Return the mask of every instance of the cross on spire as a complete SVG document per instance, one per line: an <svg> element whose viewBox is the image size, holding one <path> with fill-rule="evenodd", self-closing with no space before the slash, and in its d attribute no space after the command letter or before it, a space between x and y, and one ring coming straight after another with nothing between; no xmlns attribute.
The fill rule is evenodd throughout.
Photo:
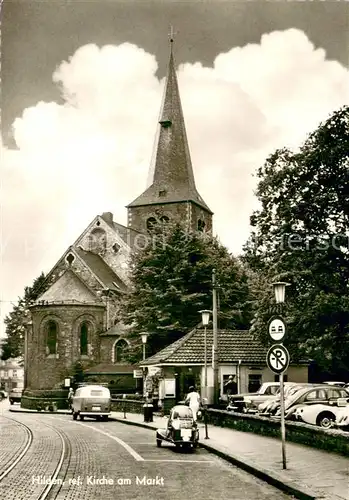
<svg viewBox="0 0 349 500"><path fill-rule="evenodd" d="M175 35L179 32L174 32L173 27L174 26L170 25L170 33L168 34L171 45L172 44L174 40L174 35Z"/></svg>

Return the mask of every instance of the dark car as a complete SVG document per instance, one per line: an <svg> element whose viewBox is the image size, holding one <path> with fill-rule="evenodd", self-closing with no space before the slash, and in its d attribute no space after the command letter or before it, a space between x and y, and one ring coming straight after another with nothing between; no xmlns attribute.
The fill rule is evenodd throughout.
<svg viewBox="0 0 349 500"><path fill-rule="evenodd" d="M3 399L7 398L8 396L7 392L3 389L0 389L0 402Z"/></svg>
<svg viewBox="0 0 349 500"><path fill-rule="evenodd" d="M336 406L339 398L349 398L349 390L347 389L329 385L323 384L310 387L304 387L286 397L285 402L285 419L294 419L294 414L297 408L302 405L311 405L320 403L331 406ZM275 415L280 415L280 405L279 407Z"/></svg>
<svg viewBox="0 0 349 500"><path fill-rule="evenodd" d="M22 392L23 392L22 389L16 388L14 388L10 391L9 396L9 400L11 405L15 403L15 402L19 403L21 402Z"/></svg>

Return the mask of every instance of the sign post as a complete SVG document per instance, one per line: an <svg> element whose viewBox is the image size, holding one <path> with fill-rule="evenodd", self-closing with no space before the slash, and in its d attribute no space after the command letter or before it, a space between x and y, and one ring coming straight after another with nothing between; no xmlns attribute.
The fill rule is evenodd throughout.
<svg viewBox="0 0 349 500"><path fill-rule="evenodd" d="M286 469L286 442L285 419L284 381L284 373L287 369L289 365L290 359L289 353L285 346L281 343L272 345L267 354L267 364L270 370L279 375L280 385L280 402L281 424L282 454L283 469ZM268 328L269 334L273 341L282 342L286 334L286 326L282 317L278 316L273 318L269 321Z"/></svg>

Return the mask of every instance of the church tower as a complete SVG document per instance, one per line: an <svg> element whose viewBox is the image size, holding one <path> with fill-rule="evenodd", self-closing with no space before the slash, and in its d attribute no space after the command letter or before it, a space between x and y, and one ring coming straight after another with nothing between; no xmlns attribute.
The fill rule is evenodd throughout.
<svg viewBox="0 0 349 500"><path fill-rule="evenodd" d="M156 223L169 221L176 222L181 221L185 223L188 230L212 232L212 212L197 191L194 178L179 91L173 54L173 37L171 34L170 43L170 54L163 102L160 115L158 139L155 155L155 163L152 169L151 184L143 193L127 206L128 212L128 227L143 233L149 232Z"/></svg>

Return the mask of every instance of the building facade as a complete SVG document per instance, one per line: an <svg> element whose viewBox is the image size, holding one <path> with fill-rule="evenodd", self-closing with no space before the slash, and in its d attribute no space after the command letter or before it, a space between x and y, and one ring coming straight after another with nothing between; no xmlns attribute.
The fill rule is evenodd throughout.
<svg viewBox="0 0 349 500"><path fill-rule="evenodd" d="M127 206L128 221L127 227L114 221L112 213L107 212L96 216L86 229L68 249L50 271L44 284L45 290L30 308L31 318L27 326L25 357L26 389L49 389L60 386L66 377L70 376L76 364L80 364L86 372L98 377L99 371L112 377L114 372L119 378L123 373L130 378L130 367L124 366L123 353L128 346L128 329L120 322L120 300L129 290L128 266L132 251L145 245L147 235L158 224L165 224L169 221L184 223L188 230L212 232L212 213L198 192L195 183L179 92L171 41L170 54L164 96L160 116L155 164L151 166L151 183L143 193Z"/></svg>

